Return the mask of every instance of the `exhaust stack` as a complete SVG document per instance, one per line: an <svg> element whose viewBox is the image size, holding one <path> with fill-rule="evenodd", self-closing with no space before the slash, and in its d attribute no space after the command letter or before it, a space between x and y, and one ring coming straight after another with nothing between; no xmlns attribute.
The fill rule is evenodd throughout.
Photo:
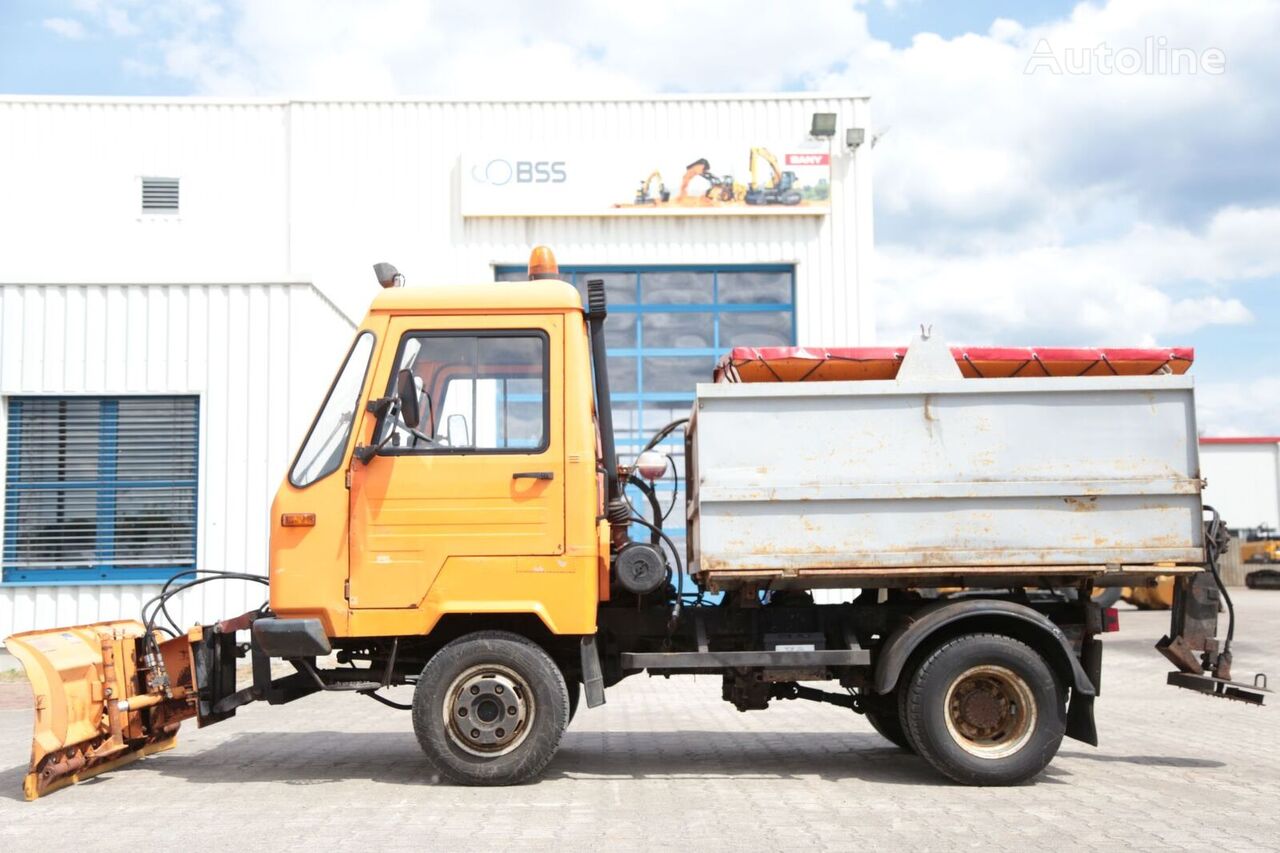
<svg viewBox="0 0 1280 853"><path fill-rule="evenodd" d="M611 526L612 546L616 550L627 542L630 513L622 494L611 409L604 326L607 315L607 305L604 281L599 278L587 281L588 312L587 319L592 358L598 424L600 429L602 453L606 482L606 514Z"/></svg>

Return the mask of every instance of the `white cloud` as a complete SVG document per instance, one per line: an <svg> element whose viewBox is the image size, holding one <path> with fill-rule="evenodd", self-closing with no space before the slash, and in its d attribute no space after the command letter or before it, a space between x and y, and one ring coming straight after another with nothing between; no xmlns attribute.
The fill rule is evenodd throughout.
<svg viewBox="0 0 1280 853"><path fill-rule="evenodd" d="M1280 33L1280 5L1264 0L1211 4L1188 0L1116 0L1080 3L1061 19L1038 25L998 18L983 30L950 38L922 32L902 49L875 38L859 5L842 0L797 0L782 7L774 0L707 0L694 6L675 0L547 0L539 3L493 0L481 6L408 0L279 0L272 2L193 0L74 0L94 32L147 32L156 52L136 58L135 73L153 67L207 95L365 96L424 95L528 97L674 91L739 91L801 88L872 94L873 132L891 125L894 132L866 154L874 158L880 338L899 341L921 320L932 320L957 342L1167 343L1209 326L1257 322L1236 291L1241 283L1280 275L1280 160L1273 151L1280 131L1280 67L1273 50ZM1222 74L1027 74L1028 60L1042 41L1056 53L1144 47L1151 38L1172 49L1221 50L1227 68Z"/></svg>
<svg viewBox="0 0 1280 853"><path fill-rule="evenodd" d="M978 247L974 251L950 254L929 252L928 248L895 243L879 249L877 283L881 338L892 343L903 339L922 321L935 322L957 341L1028 343L1178 343L1170 339L1207 326L1248 323L1254 319L1244 303L1226 293L1229 284L1280 274L1280 207L1249 210L1227 207L1198 232L1172 226L1135 225L1124 233L1079 244Z"/></svg>
<svg viewBox="0 0 1280 853"><path fill-rule="evenodd" d="M103 20L107 29L115 36L131 36L140 33L141 29L131 19L127 9L119 7L107 7L102 10Z"/></svg>
<svg viewBox="0 0 1280 853"><path fill-rule="evenodd" d="M844 0L809 0L780 15L775 0L709 0L693 8L674 0L585 2L554 0L533 4L511 0L490 0L480 14L474 6L386 0L317 3L292 0L266 3L237 0L227 7L228 30L224 34L194 25L195 5L185 20L177 16L165 44L171 72L212 94L381 95L438 93L459 96L582 95L638 91L767 90L806 83L845 60L850 49L868 41L864 15ZM216 53L213 66L191 63L193 54L207 58Z"/></svg>
<svg viewBox="0 0 1280 853"><path fill-rule="evenodd" d="M1197 388L1197 424L1201 434L1216 436L1280 435L1280 377L1273 376L1244 381L1200 382Z"/></svg>
<svg viewBox="0 0 1280 853"><path fill-rule="evenodd" d="M84 39L87 35L86 29L79 20L61 17L50 17L42 20L41 24L46 29L64 38L75 40Z"/></svg>

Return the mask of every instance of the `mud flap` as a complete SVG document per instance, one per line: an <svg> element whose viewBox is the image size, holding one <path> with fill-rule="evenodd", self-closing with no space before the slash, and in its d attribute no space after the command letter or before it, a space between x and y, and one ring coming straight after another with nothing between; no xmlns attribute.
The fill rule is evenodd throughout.
<svg viewBox="0 0 1280 853"><path fill-rule="evenodd" d="M180 722L196 714L192 644L201 639L201 628L193 629L188 635L167 640L157 635L154 648L160 655L147 654L146 630L140 622L128 620L14 634L5 641L7 649L23 664L35 697L35 715L30 764L22 786L28 801L144 756L173 747Z"/></svg>
<svg viewBox="0 0 1280 853"><path fill-rule="evenodd" d="M1083 695L1077 692L1073 691L1068 707L1067 724L1065 734L1069 737L1092 746L1098 746L1098 737L1094 713L1094 702L1096 697Z"/></svg>

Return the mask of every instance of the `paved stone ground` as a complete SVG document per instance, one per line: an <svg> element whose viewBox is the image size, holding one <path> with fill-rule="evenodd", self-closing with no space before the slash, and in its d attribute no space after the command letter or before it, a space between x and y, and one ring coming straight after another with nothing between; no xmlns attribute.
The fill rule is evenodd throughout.
<svg viewBox="0 0 1280 853"><path fill-rule="evenodd" d="M944 783L922 761L891 748L861 717L831 706L785 701L764 712L741 714L720 700L717 678L634 678L610 691L608 705L579 714L543 781L512 789L467 789L438 784L420 756L407 715L356 696L313 696L286 707L245 707L235 719L202 731L184 730L179 748L30 804L19 799L32 714L26 710L0 710L0 850L203 850L272 848L281 850L506 848L559 850L670 849L1048 849L1280 849L1280 707L1258 708L1195 695L1163 685L1166 666L1151 646L1167 626L1167 614L1123 611L1121 633L1108 635L1102 699L1098 702L1100 749L1067 740L1051 768L1031 783L1013 789L971 789ZM1265 669L1280 677L1280 593L1240 591L1237 672ZM1 685L13 704L25 704L25 685Z"/></svg>

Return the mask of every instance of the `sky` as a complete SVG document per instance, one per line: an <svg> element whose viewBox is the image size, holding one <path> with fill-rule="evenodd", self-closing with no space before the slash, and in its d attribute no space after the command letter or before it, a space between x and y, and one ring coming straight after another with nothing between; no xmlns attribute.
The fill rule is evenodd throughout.
<svg viewBox="0 0 1280 853"><path fill-rule="evenodd" d="M12 94L283 96L582 96L643 93L803 91L869 94L872 100L877 336L881 343L903 343L922 320L956 343L1028 345L1188 345L1196 347L1200 429L1208 435L1280 434L1280 151L1280 1L1112 0L1108 2L888 0L622 0L455 3L395 0L0 0L0 92Z"/></svg>

